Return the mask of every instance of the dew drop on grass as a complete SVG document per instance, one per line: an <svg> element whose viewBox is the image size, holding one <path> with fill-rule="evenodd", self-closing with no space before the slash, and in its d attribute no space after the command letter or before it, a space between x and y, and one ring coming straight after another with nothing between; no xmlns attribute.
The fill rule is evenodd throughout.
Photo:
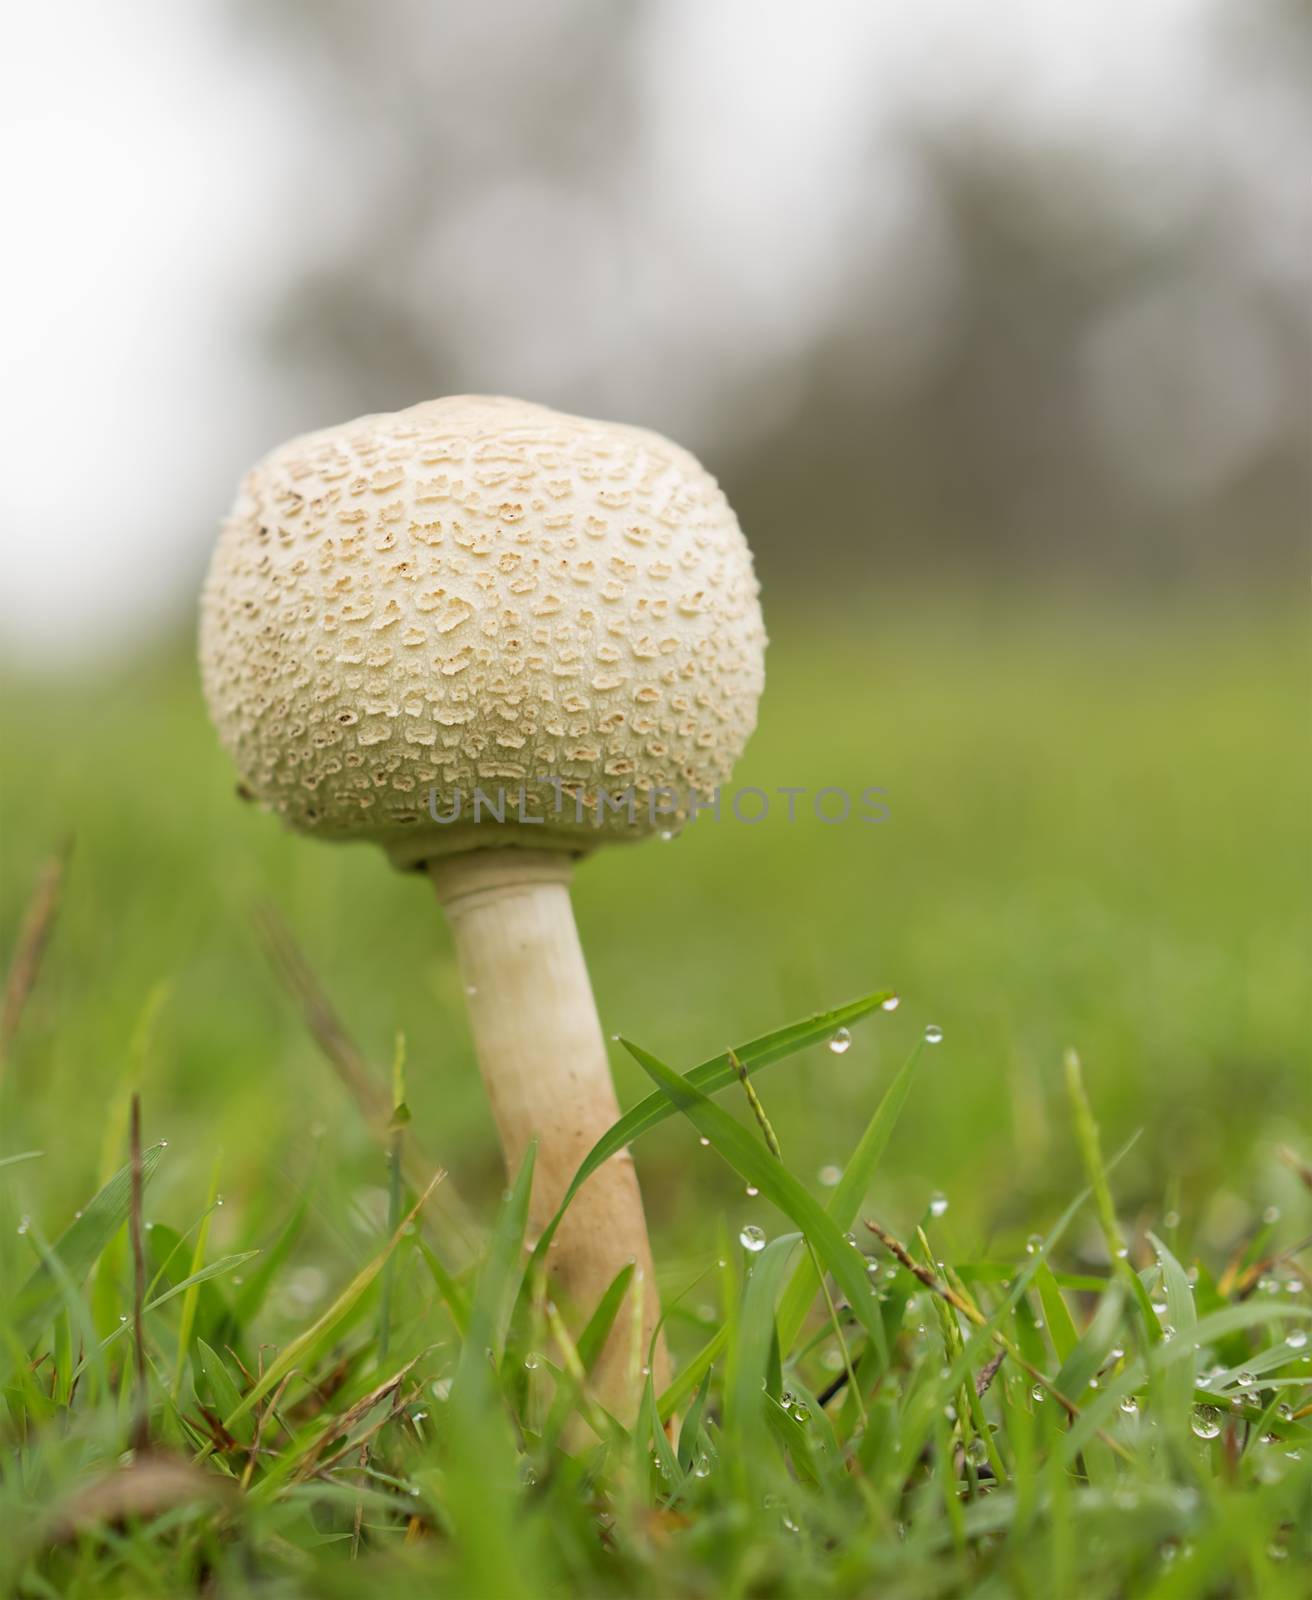
<svg viewBox="0 0 1312 1600"><path fill-rule="evenodd" d="M1288 1348L1298 1350L1305 1348L1308 1342L1308 1335L1306 1330L1300 1328L1292 1331L1286 1336L1285 1343Z"/></svg>
<svg viewBox="0 0 1312 1600"><path fill-rule="evenodd" d="M755 1185L748 1184L745 1189L745 1193L748 1198L754 1198L758 1196L760 1191Z"/></svg>
<svg viewBox="0 0 1312 1600"><path fill-rule="evenodd" d="M1114 1255L1117 1260L1127 1260L1129 1253L1128 1248L1123 1244L1115 1248Z"/></svg>
<svg viewBox="0 0 1312 1600"><path fill-rule="evenodd" d="M1217 1438L1221 1431L1220 1413L1214 1407L1200 1407L1195 1412L1191 1425L1193 1433L1200 1439L1209 1440Z"/></svg>
<svg viewBox="0 0 1312 1600"><path fill-rule="evenodd" d="M670 842L675 836L672 830L659 830L658 837L661 842Z"/></svg>
<svg viewBox="0 0 1312 1600"><path fill-rule="evenodd" d="M1151 1308L1155 1315L1162 1316L1166 1313L1168 1308L1165 1300L1153 1300L1151 1303Z"/></svg>
<svg viewBox="0 0 1312 1600"><path fill-rule="evenodd" d="M1137 1401L1132 1395L1128 1395L1121 1400L1120 1405L1121 1411L1127 1415L1137 1415L1139 1411L1139 1406Z"/></svg>
<svg viewBox="0 0 1312 1600"><path fill-rule="evenodd" d="M936 1218L942 1217L949 1208L949 1202L946 1196L940 1191L935 1191L931 1196L929 1202L929 1209L930 1215Z"/></svg>
<svg viewBox="0 0 1312 1600"><path fill-rule="evenodd" d="M709 1138L705 1136L699 1136L698 1143L702 1148L709 1148L711 1142Z"/></svg>
<svg viewBox="0 0 1312 1600"><path fill-rule="evenodd" d="M833 1164L826 1164L819 1169L818 1180L822 1186L829 1188L836 1186L840 1181L842 1174L841 1168Z"/></svg>
<svg viewBox="0 0 1312 1600"><path fill-rule="evenodd" d="M852 1041L851 1032L845 1027L839 1027L828 1040L828 1049L835 1054L843 1054L849 1049Z"/></svg>
<svg viewBox="0 0 1312 1600"><path fill-rule="evenodd" d="M891 1012L897 1009L900 1003L900 997L896 995L890 995L881 1002L881 1009L887 1012Z"/></svg>
<svg viewBox="0 0 1312 1600"><path fill-rule="evenodd" d="M1279 1221L1281 1213L1277 1206L1273 1205L1266 1207L1262 1214L1262 1221L1268 1225L1272 1225Z"/></svg>
<svg viewBox="0 0 1312 1600"><path fill-rule="evenodd" d="M1026 1250L1027 1254L1032 1255L1036 1254L1042 1245L1043 1241L1041 1236L1037 1234L1031 1234L1027 1240L1026 1245Z"/></svg>
<svg viewBox="0 0 1312 1600"><path fill-rule="evenodd" d="M703 1454L698 1457L694 1467L694 1476L705 1479L709 1475L711 1468L709 1459L707 1455Z"/></svg>
<svg viewBox="0 0 1312 1600"><path fill-rule="evenodd" d="M926 1028L924 1034L925 1041L930 1044L936 1044L942 1041L943 1037L943 1030L938 1024L929 1024Z"/></svg>
<svg viewBox="0 0 1312 1600"><path fill-rule="evenodd" d="M535 1352L531 1352L525 1356L524 1363L525 1368L531 1371L536 1370L540 1367L540 1358Z"/></svg>
<svg viewBox="0 0 1312 1600"><path fill-rule="evenodd" d="M1036 1384L1031 1389L1031 1399L1037 1403L1043 1403L1046 1397L1044 1389L1040 1385Z"/></svg>
<svg viewBox="0 0 1312 1600"><path fill-rule="evenodd" d="M1240 1387L1249 1388L1254 1386L1256 1382L1256 1376L1250 1370L1244 1369L1238 1372L1236 1376L1237 1383Z"/></svg>
<svg viewBox="0 0 1312 1600"><path fill-rule="evenodd" d="M767 1237L763 1229L754 1224L745 1224L739 1232L739 1241L743 1248L751 1253L757 1253L764 1249L767 1242Z"/></svg>
<svg viewBox="0 0 1312 1600"><path fill-rule="evenodd" d="M1164 1214L1162 1221L1165 1228L1173 1230L1179 1226L1180 1218L1178 1211L1170 1210Z"/></svg>
<svg viewBox="0 0 1312 1600"><path fill-rule="evenodd" d="M798 1422L804 1424L810 1420L810 1412L808 1407L802 1404L794 1404L791 1413L794 1419Z"/></svg>

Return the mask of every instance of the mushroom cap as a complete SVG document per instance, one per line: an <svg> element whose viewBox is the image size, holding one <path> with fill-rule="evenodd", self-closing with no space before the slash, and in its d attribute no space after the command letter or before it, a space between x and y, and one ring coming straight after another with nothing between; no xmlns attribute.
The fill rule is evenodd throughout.
<svg viewBox="0 0 1312 1600"><path fill-rule="evenodd" d="M686 450L647 430L571 416L519 400L460 395L310 433L276 448L247 475L220 536L201 599L200 658L205 695L216 727L250 792L294 829L330 840L374 840L404 869L469 848L510 845L583 853L604 842L642 837L686 821L690 803L724 783L755 724L766 643L750 553L733 512L715 481ZM476 788L493 804L472 816ZM614 801L632 788L632 808ZM601 789L611 804L594 811Z"/></svg>

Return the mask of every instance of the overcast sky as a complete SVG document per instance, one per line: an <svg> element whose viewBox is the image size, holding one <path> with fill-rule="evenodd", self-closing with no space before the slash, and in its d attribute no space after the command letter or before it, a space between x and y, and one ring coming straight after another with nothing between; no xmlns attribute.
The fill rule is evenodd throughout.
<svg viewBox="0 0 1312 1600"><path fill-rule="evenodd" d="M288 53L244 37L228 7L171 0L70 4L52 1L10 9L0 81L0 162L10 245L0 256L4 465L0 478L0 621L6 652L45 661L122 645L179 622L239 472L287 429L290 403L258 335L308 243L295 199L326 161L350 168L336 130L291 79ZM1127 176L1125 203L1154 209L1188 200L1153 180L1190 145L1196 170L1224 162L1244 171L1275 270L1298 272L1306 241L1282 227L1269 189L1298 181L1271 153L1283 143L1289 108L1217 90L1227 76L1205 0L1032 0L991 7L969 0L808 5L765 0L666 0L641 12L643 168L657 238L679 242L673 264L697 290L686 301L706 327L640 325L642 340L721 339L720 361L751 360L761 341L805 341L841 262L834 248L854 184L872 180L891 235L931 227L903 170L895 132L910 110L947 120L988 112L1042 142L1096 143ZM489 363L530 394L570 353L518 309L520 274L544 270L520 251L468 278L472 309L489 306ZM507 186L479 214L449 218L442 249L510 227L542 199ZM706 421L715 404L713 363L682 362L662 410ZM893 329L906 273L889 272L888 315ZM746 284L734 266L747 253L758 267ZM780 245L781 194L791 222ZM296 414L294 426L335 419ZM586 215L562 224L587 231Z"/></svg>

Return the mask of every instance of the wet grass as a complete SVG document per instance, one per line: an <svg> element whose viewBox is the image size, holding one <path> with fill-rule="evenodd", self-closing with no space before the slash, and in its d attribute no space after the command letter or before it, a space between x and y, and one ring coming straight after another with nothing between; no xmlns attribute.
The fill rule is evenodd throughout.
<svg viewBox="0 0 1312 1600"><path fill-rule="evenodd" d="M765 716L741 783L889 789L885 826L715 825L581 870L577 901L628 1114L614 1140L632 1143L648 1196L676 1376L626 1428L588 1398L587 1364L630 1303L621 1282L571 1348L523 1238L526 1171L504 1198L446 936L426 896L365 853L301 845L236 803L183 661L154 661L97 685L12 685L7 694L3 930L11 984L0 1092L0 1588L24 1595L170 1594L1278 1596L1304 1596L1312 1566L1312 1299L1309 1295L1305 652L1298 620L980 614L902 606L875 645L848 619L777 626ZM41 874L66 832L75 839L62 873Z"/></svg>

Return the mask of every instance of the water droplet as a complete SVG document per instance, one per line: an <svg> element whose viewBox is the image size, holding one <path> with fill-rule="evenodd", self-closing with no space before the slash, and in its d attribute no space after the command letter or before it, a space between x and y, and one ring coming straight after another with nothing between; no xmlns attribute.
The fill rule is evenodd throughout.
<svg viewBox="0 0 1312 1600"><path fill-rule="evenodd" d="M946 1196L940 1191L935 1191L931 1196L929 1202L929 1209L930 1215L936 1218L943 1216L949 1208L949 1202Z"/></svg>
<svg viewBox="0 0 1312 1600"><path fill-rule="evenodd" d="M752 1253L757 1253L765 1248L767 1237L763 1229L754 1224L745 1224L739 1232L739 1241L743 1248Z"/></svg>
<svg viewBox="0 0 1312 1600"><path fill-rule="evenodd" d="M1120 1361L1124 1356L1124 1352L1123 1348L1114 1346L1108 1351L1107 1358L1107 1363L1110 1365Z"/></svg>
<svg viewBox="0 0 1312 1600"><path fill-rule="evenodd" d="M1128 1258L1129 1252L1127 1248L1123 1243L1115 1248L1113 1253L1116 1260L1124 1260Z"/></svg>
<svg viewBox="0 0 1312 1600"><path fill-rule="evenodd" d="M896 995L890 995L881 1002L881 1009L887 1012L891 1012L897 1009L900 1003L900 997Z"/></svg>
<svg viewBox="0 0 1312 1600"><path fill-rule="evenodd" d="M800 1423L807 1423L810 1419L810 1412L807 1406L800 1404L795 1404L792 1408L792 1415L795 1420Z"/></svg>
<svg viewBox="0 0 1312 1600"><path fill-rule="evenodd" d="M1031 1389L1031 1399L1037 1403L1041 1403L1045 1401L1046 1397L1045 1392L1041 1385L1035 1384Z"/></svg>
<svg viewBox="0 0 1312 1600"><path fill-rule="evenodd" d="M670 842L675 836L673 830L659 830L658 837L661 842Z"/></svg>
<svg viewBox="0 0 1312 1600"><path fill-rule="evenodd" d="M453 1380L449 1378L442 1378L434 1381L430 1388L435 1399L441 1402L448 1401L451 1390Z"/></svg>
<svg viewBox="0 0 1312 1600"><path fill-rule="evenodd" d="M839 1027L828 1041L828 1047L831 1052L837 1054L844 1054L850 1047L852 1040L850 1031L845 1027Z"/></svg>
<svg viewBox="0 0 1312 1600"><path fill-rule="evenodd" d="M695 1476L699 1478L705 1478L709 1475L711 1468L709 1458L706 1454L702 1454L697 1459L694 1465L693 1471Z"/></svg>
<svg viewBox="0 0 1312 1600"><path fill-rule="evenodd" d="M1236 1374L1236 1381L1238 1386L1247 1388L1252 1387L1256 1384L1256 1375L1249 1370L1243 1369Z"/></svg>
<svg viewBox="0 0 1312 1600"><path fill-rule="evenodd" d="M1272 1225L1279 1221L1281 1213L1278 1207L1274 1205L1267 1206L1262 1214L1262 1221L1268 1225Z"/></svg>
<svg viewBox="0 0 1312 1600"><path fill-rule="evenodd" d="M473 984L466 984L464 991L467 996L475 996L478 992L477 986Z"/></svg>
<svg viewBox="0 0 1312 1600"><path fill-rule="evenodd" d="M1170 1210L1164 1214L1162 1221L1165 1228L1173 1230L1179 1226L1180 1218L1178 1211Z"/></svg>
<svg viewBox="0 0 1312 1600"><path fill-rule="evenodd" d="M1166 1313L1168 1308L1165 1300L1153 1300L1151 1303L1151 1308L1155 1315L1162 1316Z"/></svg>
<svg viewBox="0 0 1312 1600"><path fill-rule="evenodd" d="M216 1207L222 1207L224 1204L224 1199L221 1195L217 1195L215 1201Z"/></svg>
<svg viewBox="0 0 1312 1600"><path fill-rule="evenodd" d="M832 1188L838 1184L842 1176L841 1168L833 1164L827 1164L819 1169L818 1180L822 1186Z"/></svg>
<svg viewBox="0 0 1312 1600"><path fill-rule="evenodd" d="M748 1198L754 1198L758 1196L760 1191L755 1185L748 1184L745 1189L745 1193Z"/></svg>
<svg viewBox="0 0 1312 1600"><path fill-rule="evenodd" d="M1221 1431L1221 1422L1220 1413L1213 1407L1198 1407L1191 1423L1193 1433L1200 1439L1209 1440L1217 1438Z"/></svg>
<svg viewBox="0 0 1312 1600"><path fill-rule="evenodd" d="M930 1044L936 1044L942 1041L943 1037L943 1030L938 1024L929 1024L926 1028L924 1034L925 1041Z"/></svg>
<svg viewBox="0 0 1312 1600"><path fill-rule="evenodd" d="M1139 1404L1133 1395L1128 1395L1120 1401L1120 1410L1127 1415L1137 1415L1139 1411Z"/></svg>
<svg viewBox="0 0 1312 1600"><path fill-rule="evenodd" d="M1308 1342L1308 1335L1305 1329L1298 1328L1293 1330L1286 1336L1285 1343L1288 1348L1298 1350L1305 1348Z"/></svg>
<svg viewBox="0 0 1312 1600"><path fill-rule="evenodd" d="M126 1324L128 1320L127 1314L120 1314L118 1319L121 1324Z"/></svg>
<svg viewBox="0 0 1312 1600"><path fill-rule="evenodd" d="M1043 1242L1042 1236L1035 1234L1031 1234L1028 1238L1026 1244L1026 1253L1032 1255L1036 1254L1041 1247Z"/></svg>
<svg viewBox="0 0 1312 1600"><path fill-rule="evenodd" d="M30 1217L24 1214L19 1221L16 1230L19 1235L24 1235L28 1233L30 1226Z"/></svg>
<svg viewBox="0 0 1312 1600"><path fill-rule="evenodd" d="M711 1143L710 1139L705 1136L699 1136L698 1143L702 1148L709 1148Z"/></svg>
<svg viewBox="0 0 1312 1600"><path fill-rule="evenodd" d="M169 1141L165 1139L161 1139L159 1143L160 1148L167 1148Z"/></svg>
<svg viewBox="0 0 1312 1600"><path fill-rule="evenodd" d="M524 1357L524 1364L525 1368L531 1371L536 1370L540 1367L541 1363L540 1357L537 1353L531 1352Z"/></svg>
<svg viewBox="0 0 1312 1600"><path fill-rule="evenodd" d="M987 1444L983 1438L976 1436L971 1441L967 1451L968 1459L977 1467L986 1464L988 1457Z"/></svg>

